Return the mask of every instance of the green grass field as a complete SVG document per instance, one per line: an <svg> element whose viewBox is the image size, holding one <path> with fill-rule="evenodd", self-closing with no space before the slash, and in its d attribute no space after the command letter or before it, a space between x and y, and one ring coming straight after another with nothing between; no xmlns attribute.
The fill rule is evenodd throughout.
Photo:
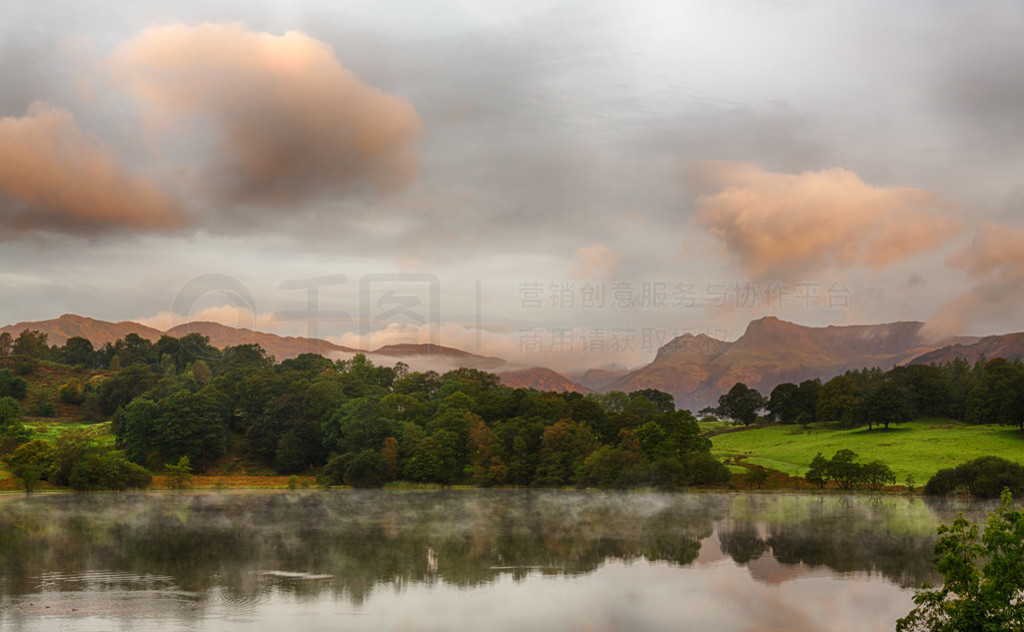
<svg viewBox="0 0 1024 632"><path fill-rule="evenodd" d="M857 453L861 462L879 459L893 470L901 484L909 474L917 485L922 485L939 469L949 467L986 455L995 455L1024 464L1024 434L1015 427L986 425L973 426L942 419L924 419L886 429L870 430L863 428L841 430L814 424L808 430L797 426L774 426L728 433L712 437L713 453L720 458L743 456L745 463L755 464L795 476L804 476L811 461L819 451L828 459L838 450L848 448Z"/></svg>
<svg viewBox="0 0 1024 632"><path fill-rule="evenodd" d="M32 439L42 439L52 444L62 434L71 429L78 428L83 430L91 437L101 445L113 446L115 439L110 429L111 425L109 421L98 423L82 423L76 420L29 418L24 421L24 425L33 431Z"/></svg>

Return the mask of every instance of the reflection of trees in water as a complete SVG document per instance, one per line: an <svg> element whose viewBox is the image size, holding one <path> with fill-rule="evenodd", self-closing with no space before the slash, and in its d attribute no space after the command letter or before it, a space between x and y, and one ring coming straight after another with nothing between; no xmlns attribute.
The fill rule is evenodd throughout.
<svg viewBox="0 0 1024 632"><path fill-rule="evenodd" d="M492 582L504 574L519 579L532 572L570 574L591 573L606 559L645 559L683 565L692 563L716 522L722 550L743 565L769 551L783 564L823 565L836 570L878 572L906 586L931 578L931 550L936 519L928 508L918 507L924 523L908 529L905 519L909 505L904 499L874 507L864 501L816 503L814 498L729 495L496 491L348 492L70 495L5 499L0 508L0 594L29 594L37 590L42 570L69 577L103 569L146 577L165 576L183 590L241 600L272 590L313 597L329 590L358 604L376 587L440 581L465 587Z"/></svg>
<svg viewBox="0 0 1024 632"><path fill-rule="evenodd" d="M768 542L759 533L755 524L741 522L722 525L718 526L718 537L721 550L738 563L744 565L758 558L768 550Z"/></svg>
<svg viewBox="0 0 1024 632"><path fill-rule="evenodd" d="M723 517L729 502L714 496L501 491L461 492L348 492L59 496L8 500L0 513L0 577L6 594L26 594L37 589L41 569L70 577L101 568L144 576L168 576L185 591L201 591L217 586L238 597L272 588L300 594L318 594L329 587L359 603L376 586L438 581L467 586L490 582L507 573L518 579L531 572L574 574L592 572L607 558L646 559L684 565L696 559L701 540L711 534L713 521ZM288 575L260 573L269 570L331 575L330 581Z"/></svg>
<svg viewBox="0 0 1024 632"><path fill-rule="evenodd" d="M742 511L732 510L746 517L732 518L717 525L716 529L721 549L738 563L745 564L770 552L778 562L787 565L803 564L813 567L823 566L840 573L862 572L877 573L904 587L915 587L938 580L932 562L936 526L960 509L973 513L985 510L958 502L936 502L887 497L825 496L752 496L741 496L745 504Z"/></svg>

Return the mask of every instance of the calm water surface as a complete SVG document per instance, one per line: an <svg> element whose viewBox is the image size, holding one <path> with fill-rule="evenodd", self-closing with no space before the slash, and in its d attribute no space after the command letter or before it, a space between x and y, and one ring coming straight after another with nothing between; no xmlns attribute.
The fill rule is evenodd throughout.
<svg viewBox="0 0 1024 632"><path fill-rule="evenodd" d="M651 630L752 631L893 630L895 619L911 609L913 589L925 581L935 582L931 561L935 527L962 510L971 518L981 517L995 504L865 496L474 491L372 492L334 491L5 496L0 499L0 630L523 630L636 631Z"/></svg>

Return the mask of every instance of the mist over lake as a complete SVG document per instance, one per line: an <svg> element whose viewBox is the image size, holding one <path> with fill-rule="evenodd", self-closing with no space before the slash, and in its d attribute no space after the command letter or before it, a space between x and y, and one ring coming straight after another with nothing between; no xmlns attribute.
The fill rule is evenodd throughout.
<svg viewBox="0 0 1024 632"><path fill-rule="evenodd" d="M888 630L911 606L912 588L936 580L931 561L935 527L963 509L970 518L984 515L991 503L841 495L677 494L455 490L403 492L332 491L8 496L0 499L0 626L12 630L225 630L334 629L375 630Z"/></svg>

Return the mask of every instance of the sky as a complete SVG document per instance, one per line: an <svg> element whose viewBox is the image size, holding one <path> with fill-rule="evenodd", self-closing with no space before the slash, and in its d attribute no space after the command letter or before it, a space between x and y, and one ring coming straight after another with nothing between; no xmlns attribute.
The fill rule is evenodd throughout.
<svg viewBox="0 0 1024 632"><path fill-rule="evenodd" d="M553 1L116 2L106 3L9 1L0 30L0 317L4 324L75 313L105 320L134 320L163 329L195 318L296 336L312 334L360 349L401 342L433 342L564 370L642 364L675 335L694 332L734 341L752 319L770 315L808 326L924 321L929 337L1024 331L1024 6L1016 0L964 3L948 1Z"/></svg>

